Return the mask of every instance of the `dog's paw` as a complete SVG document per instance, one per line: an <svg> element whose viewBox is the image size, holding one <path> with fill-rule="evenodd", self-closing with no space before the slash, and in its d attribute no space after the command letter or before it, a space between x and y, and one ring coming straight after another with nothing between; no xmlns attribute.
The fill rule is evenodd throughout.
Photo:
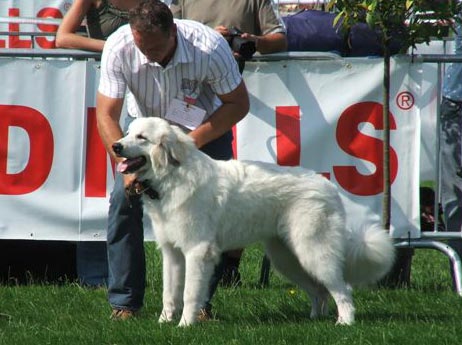
<svg viewBox="0 0 462 345"><path fill-rule="evenodd" d="M337 320L336 325L345 326L349 326L353 324L354 322L354 317L350 317L346 318L339 317Z"/></svg>
<svg viewBox="0 0 462 345"><path fill-rule="evenodd" d="M162 315L161 315L158 320L158 323L168 323L173 321L174 320L166 318Z"/></svg>
<svg viewBox="0 0 462 345"><path fill-rule="evenodd" d="M162 311L162 312L159 317L158 322L161 323L165 323L173 321L174 316L173 313L165 312L167 311Z"/></svg>
<svg viewBox="0 0 462 345"><path fill-rule="evenodd" d="M195 321L189 321L187 320L183 317L182 317L178 325L178 327L187 327L191 326L194 322Z"/></svg>

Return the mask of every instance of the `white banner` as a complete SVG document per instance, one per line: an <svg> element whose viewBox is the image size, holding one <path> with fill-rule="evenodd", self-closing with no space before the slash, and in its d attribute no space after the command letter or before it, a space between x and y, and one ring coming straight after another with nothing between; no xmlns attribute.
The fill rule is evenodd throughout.
<svg viewBox="0 0 462 345"><path fill-rule="evenodd" d="M0 95L0 239L82 240L104 240L107 220L108 197L113 184L112 166L97 134L94 109L98 70L97 62L48 60L0 59L0 74L5 87ZM382 196L382 79L383 67L381 59L357 59L260 61L248 63L244 75L251 97L251 113L237 126L235 147L238 158L275 162L282 165L301 165L321 173L337 184L345 202L351 224L381 220ZM394 237L418 237L419 209L418 205L420 110L428 101L426 94L421 94L422 65L393 59L390 116L391 130L392 224Z"/></svg>
<svg viewBox="0 0 462 345"><path fill-rule="evenodd" d="M0 59L0 73L2 77L3 91L0 96L0 238L74 239L79 235L83 151L85 102L85 62L53 61L9 59Z"/></svg>
<svg viewBox="0 0 462 345"><path fill-rule="evenodd" d="M350 226L367 221L380 221L383 198L382 149L383 122L382 117L382 86L383 68L382 59L339 59L335 61L302 61L298 60L247 64L246 81L252 96L251 114L238 125L238 158L243 159L252 159L276 162L289 165L300 165L323 173L339 186L348 212ZM409 63L405 60L393 60L390 106L391 141L392 212L393 237L418 237L419 206L418 208L420 109L429 101L421 94L422 74L422 65Z"/></svg>

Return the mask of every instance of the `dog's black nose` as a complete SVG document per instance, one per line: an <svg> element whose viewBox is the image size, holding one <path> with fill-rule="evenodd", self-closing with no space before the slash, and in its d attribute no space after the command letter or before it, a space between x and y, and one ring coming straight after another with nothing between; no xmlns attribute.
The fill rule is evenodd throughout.
<svg viewBox="0 0 462 345"><path fill-rule="evenodd" d="M113 150L115 154L119 155L121 154L123 149L123 145L121 143L115 142L112 146L112 150Z"/></svg>

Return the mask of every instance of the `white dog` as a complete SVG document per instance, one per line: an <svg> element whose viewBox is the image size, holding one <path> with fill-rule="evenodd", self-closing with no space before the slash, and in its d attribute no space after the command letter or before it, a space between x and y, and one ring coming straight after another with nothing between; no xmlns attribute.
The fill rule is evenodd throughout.
<svg viewBox="0 0 462 345"><path fill-rule="evenodd" d="M352 324L354 320L354 308L350 289L347 284L351 285L375 282L389 270L394 260L394 247L387 233L378 227L370 227L353 231L346 229L345 212L336 187L325 178L306 169L285 167L258 162L218 161L212 159L197 149L191 138L180 129L159 118L141 118L132 122L127 135L112 145L114 153L127 159L118 166L121 173L135 173L138 180L151 189L143 198L145 210L152 220L157 241L163 255L163 308L159 322L172 321L176 314L182 311L180 326L194 324L207 295L209 281L222 252L243 247L258 241L263 242L267 254L276 269L307 292L312 300L311 318L327 314L327 300L330 293L338 307L338 324Z"/></svg>

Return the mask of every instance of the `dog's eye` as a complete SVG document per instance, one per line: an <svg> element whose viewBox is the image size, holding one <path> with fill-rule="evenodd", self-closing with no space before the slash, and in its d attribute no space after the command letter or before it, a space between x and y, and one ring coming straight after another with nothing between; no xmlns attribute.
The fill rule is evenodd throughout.
<svg viewBox="0 0 462 345"><path fill-rule="evenodd" d="M136 134L136 138L142 140L146 140L146 136L145 138L142 134L138 134L137 136Z"/></svg>

